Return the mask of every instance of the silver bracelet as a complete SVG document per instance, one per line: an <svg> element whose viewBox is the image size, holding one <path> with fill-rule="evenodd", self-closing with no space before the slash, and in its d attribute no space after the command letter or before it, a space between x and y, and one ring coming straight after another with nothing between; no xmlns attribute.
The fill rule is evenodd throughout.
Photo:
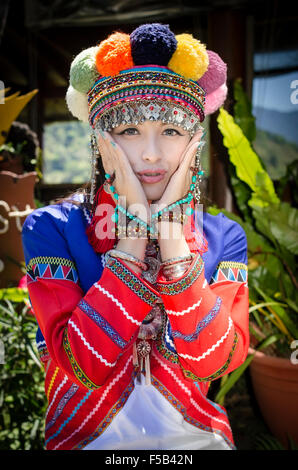
<svg viewBox="0 0 298 470"><path fill-rule="evenodd" d="M175 266L168 266L167 268L163 268L163 275L165 276L166 280L172 280L178 278L182 276L186 273L189 268L190 264L191 266L191 261L187 261L182 263L174 265Z"/></svg>
<svg viewBox="0 0 298 470"><path fill-rule="evenodd" d="M168 259L162 262L162 266L166 266L173 265L177 264L183 261L191 261L194 259L195 255L194 253L190 253L189 255L178 257Z"/></svg>
<svg viewBox="0 0 298 470"><path fill-rule="evenodd" d="M106 251L106 256L108 256L121 259L125 261L128 261L140 268L144 271L148 271L148 265L132 255L117 249L112 249L107 252Z"/></svg>

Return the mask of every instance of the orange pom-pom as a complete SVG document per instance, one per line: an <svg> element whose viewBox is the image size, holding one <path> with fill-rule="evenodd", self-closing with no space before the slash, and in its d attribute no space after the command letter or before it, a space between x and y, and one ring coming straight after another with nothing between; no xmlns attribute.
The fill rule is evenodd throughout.
<svg viewBox="0 0 298 470"><path fill-rule="evenodd" d="M112 76L116 75L121 71L130 68L134 66L133 60L131 55L130 36L124 33L116 32L111 35L105 40L100 43L96 55L96 67L101 76Z"/></svg>

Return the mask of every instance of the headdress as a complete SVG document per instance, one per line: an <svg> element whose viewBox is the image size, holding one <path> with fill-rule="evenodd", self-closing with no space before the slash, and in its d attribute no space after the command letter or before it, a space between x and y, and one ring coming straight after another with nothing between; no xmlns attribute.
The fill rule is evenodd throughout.
<svg viewBox="0 0 298 470"><path fill-rule="evenodd" d="M92 130L110 131L121 124L139 124L146 120L161 121L178 125L186 130L193 136L206 116L217 110L223 103L227 94L226 80L227 76L227 66L215 52L207 50L206 46L189 34L175 35L166 24L153 23L139 26L130 35L120 32L115 32L96 46L84 50L75 57L70 67L70 82L66 97L68 108L75 117L90 124ZM199 160L201 148L199 148L189 194L186 200L190 205L194 203L192 197L199 201L200 172ZM90 201L98 204L103 196L102 186L96 196L94 192L95 182L95 165L98 158L95 137L92 141L93 156L91 194ZM93 235L92 243L97 251L104 252L112 246L112 241L97 241ZM96 220L94 216L87 232L90 240Z"/></svg>
<svg viewBox="0 0 298 470"><path fill-rule="evenodd" d="M212 113L222 105L227 95L226 78L227 72L226 65L215 52L207 50L206 46L189 34L174 35L167 25L155 23L141 25L130 34L115 32L97 46L91 47L79 53L72 62L70 70L70 83L66 97L67 104L72 114L79 119L90 124L92 128L98 127L107 131L122 123L139 123L146 119L159 120L179 124L193 135L206 115Z"/></svg>

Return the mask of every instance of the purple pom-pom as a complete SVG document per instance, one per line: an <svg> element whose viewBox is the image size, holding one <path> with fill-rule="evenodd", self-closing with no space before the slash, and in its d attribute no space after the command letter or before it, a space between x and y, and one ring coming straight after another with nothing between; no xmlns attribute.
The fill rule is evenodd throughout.
<svg viewBox="0 0 298 470"><path fill-rule="evenodd" d="M212 51L208 50L207 51L209 59L209 65L206 73L202 76L198 82L199 85L205 90L206 94L210 94L217 89L226 82L227 78L227 65L223 61L218 54Z"/></svg>
<svg viewBox="0 0 298 470"><path fill-rule="evenodd" d="M131 51L132 57L135 65L145 65L152 64L166 66L170 60L177 47L177 41L173 32L169 29L169 25L165 25L157 23L150 24L144 24L135 29L130 35Z"/></svg>

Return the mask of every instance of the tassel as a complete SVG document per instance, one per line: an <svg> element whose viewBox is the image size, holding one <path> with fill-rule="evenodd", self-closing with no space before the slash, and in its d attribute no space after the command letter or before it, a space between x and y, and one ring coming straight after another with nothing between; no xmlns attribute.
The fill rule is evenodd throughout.
<svg viewBox="0 0 298 470"><path fill-rule="evenodd" d="M150 355L148 354L145 358L145 377L146 385L151 385L151 381L150 364Z"/></svg>
<svg viewBox="0 0 298 470"><path fill-rule="evenodd" d="M139 365L137 350L136 345L136 341L133 345L133 363L134 367L138 367Z"/></svg>

